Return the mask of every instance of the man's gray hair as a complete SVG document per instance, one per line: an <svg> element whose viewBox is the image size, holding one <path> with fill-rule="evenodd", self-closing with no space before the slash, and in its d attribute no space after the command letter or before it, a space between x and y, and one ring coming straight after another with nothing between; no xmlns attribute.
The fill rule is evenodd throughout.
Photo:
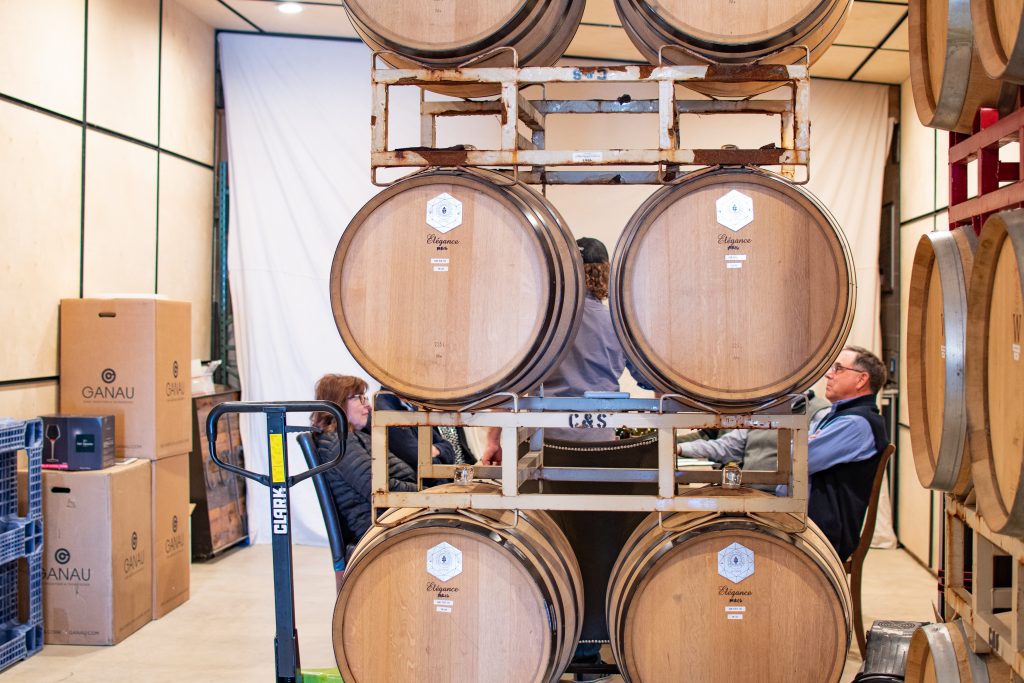
<svg viewBox="0 0 1024 683"><path fill-rule="evenodd" d="M867 349L858 346L848 345L843 349L857 354L854 363L854 367L859 370L866 372L869 376L869 385L872 393L878 393L886 383L888 374L885 364L873 353Z"/></svg>

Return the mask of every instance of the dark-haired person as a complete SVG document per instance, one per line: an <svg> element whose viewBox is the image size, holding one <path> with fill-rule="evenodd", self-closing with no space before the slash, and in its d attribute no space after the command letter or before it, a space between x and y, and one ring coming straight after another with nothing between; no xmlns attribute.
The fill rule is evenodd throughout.
<svg viewBox="0 0 1024 683"><path fill-rule="evenodd" d="M327 462L337 456L342 438L346 440L346 450L340 464L324 473L337 507L341 523L348 531L346 542L346 560L371 524L371 473L370 436L361 430L369 422L370 406L366 395L367 383L358 377L334 374L326 374L315 385L315 399L332 401L342 407L348 422L348 434L338 435L336 420L328 413L316 412L311 415L312 430L321 461ZM395 455L388 453L389 491L410 492L417 490L417 480L415 471Z"/></svg>
<svg viewBox="0 0 1024 683"><path fill-rule="evenodd" d="M610 264L607 248L600 240L585 236L576 242L581 254L585 269L586 292L580 325L572 347L557 367L543 381L544 396L581 396L587 391L619 391L619 379L626 367L626 358L614 331L609 310L603 302L608 296ZM545 434L552 438L581 441L603 441L615 439L614 429L565 429L546 429ZM488 433L488 442L482 457L483 464L501 463L500 429L491 429Z"/></svg>
<svg viewBox="0 0 1024 683"><path fill-rule="evenodd" d="M809 436L808 453L808 472L810 479L808 514L830 541L842 559L848 558L857 547L879 460L889 441L884 421L878 410L876 396L886 382L886 368L878 357L863 347L846 346L826 373L826 396L834 405ZM783 495L786 487L780 486L778 492Z"/></svg>

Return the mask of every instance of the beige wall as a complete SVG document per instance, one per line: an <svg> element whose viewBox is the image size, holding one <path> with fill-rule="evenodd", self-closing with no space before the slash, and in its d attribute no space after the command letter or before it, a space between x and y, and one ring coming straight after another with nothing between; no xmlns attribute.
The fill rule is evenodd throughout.
<svg viewBox="0 0 1024 683"><path fill-rule="evenodd" d="M108 293L162 294L192 302L193 357L210 357L214 120L214 30L172 0L49 0L35 3L0 2L0 169L4 169L0 192L0 245L3 267L0 319L4 320L4 340L0 348L0 416L26 418L58 410L58 308L60 299Z"/></svg>

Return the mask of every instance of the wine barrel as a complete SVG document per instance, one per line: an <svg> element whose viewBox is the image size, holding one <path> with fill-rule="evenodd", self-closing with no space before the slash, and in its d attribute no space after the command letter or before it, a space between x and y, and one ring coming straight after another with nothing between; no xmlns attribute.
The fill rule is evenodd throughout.
<svg viewBox="0 0 1024 683"><path fill-rule="evenodd" d="M754 516L677 513L665 517L662 526L657 513L650 515L630 537L611 574L606 599L612 649L625 681L671 681L686 671L686 680L837 683L841 678L851 636L851 595L841 560L812 521L805 526L796 514L774 513ZM718 495L771 495L750 489L718 490Z"/></svg>
<svg viewBox="0 0 1024 683"><path fill-rule="evenodd" d="M994 655L978 655L971 651L962 622L958 620L952 623L939 623L925 625L914 631L907 654L906 672L904 679L906 683L1008 683L1011 677L1009 667Z"/></svg>
<svg viewBox="0 0 1024 683"><path fill-rule="evenodd" d="M397 68L419 68L452 69L474 59L473 67L513 66L512 51L502 50L486 55L497 48L514 48L518 54L520 66L545 66L553 64L560 58L573 38L582 18L585 0L489 0L485 2L454 0L436 0L428 3L421 0L348 0L345 5L353 27L371 50L385 51L380 58ZM457 83L429 89L465 97L492 95L500 91L500 84Z"/></svg>
<svg viewBox="0 0 1024 683"><path fill-rule="evenodd" d="M987 74L992 78L1020 84L1024 82L1024 0L971 0L971 12L974 19L975 38L979 56Z"/></svg>
<svg viewBox="0 0 1024 683"><path fill-rule="evenodd" d="M919 119L926 126L945 130L970 133L978 107L997 107L1006 114L1012 108L1017 89L989 78L982 67L974 41L970 0L920 0L909 3L909 31L912 92Z"/></svg>
<svg viewBox="0 0 1024 683"><path fill-rule="evenodd" d="M1024 316L1022 297L1024 262L1024 209L994 214L985 223L979 238L969 290L966 365L969 439L972 473L979 512L992 531L1024 536L1024 468L1021 445L1024 441L1024 406L1020 399L1020 390L1024 383L1024 360L1021 353L1022 320Z"/></svg>
<svg viewBox="0 0 1024 683"><path fill-rule="evenodd" d="M867 646L863 665L857 677L858 683L903 683L906 667L907 652L914 632L926 623L888 620L877 620L872 625L867 636Z"/></svg>
<svg viewBox="0 0 1024 683"><path fill-rule="evenodd" d="M341 677L348 683L421 683L425 681L465 681L503 683L550 683L557 680L571 659L578 638L583 600L579 567L565 536L544 511L469 511L400 509L387 512L359 543L349 561L334 611L333 642ZM489 483L469 486L446 485L433 490L491 494L500 490Z"/></svg>
<svg viewBox="0 0 1024 683"><path fill-rule="evenodd" d="M683 394L724 412L746 412L776 397L805 390L822 376L841 351L851 325L855 300L854 267L844 235L827 210L807 191L763 170L731 168L694 173L653 193L634 214L617 243L612 260L610 294L613 326L627 356L658 391Z"/></svg>
<svg viewBox="0 0 1024 683"><path fill-rule="evenodd" d="M500 391L524 392L536 386L571 346L581 317L584 295L583 264L573 237L556 210L535 191L500 174L482 170L436 170L403 180L382 191L356 214L341 237L332 266L330 287L333 313L343 341L359 365L384 386L421 405L437 407L462 406Z"/></svg>
<svg viewBox="0 0 1024 683"><path fill-rule="evenodd" d="M816 61L833 42L844 24L852 2L848 0L780 0L770 3L753 0L726 3L707 0L615 0L615 6L625 31L635 46L648 61L658 65L660 47L662 63L682 65L713 63L744 63L756 61L766 64L801 64L808 57L804 46L810 49L810 62ZM687 87L712 96L743 97L777 88L781 84L768 82L718 84L691 82Z"/></svg>
<svg viewBox="0 0 1024 683"><path fill-rule="evenodd" d="M922 236L916 250L911 275L909 298L907 358L908 400L914 461L922 486L963 496L971 489L970 455L967 449L967 408L964 371L967 319L967 290L977 238L970 227L949 232L933 232Z"/></svg>

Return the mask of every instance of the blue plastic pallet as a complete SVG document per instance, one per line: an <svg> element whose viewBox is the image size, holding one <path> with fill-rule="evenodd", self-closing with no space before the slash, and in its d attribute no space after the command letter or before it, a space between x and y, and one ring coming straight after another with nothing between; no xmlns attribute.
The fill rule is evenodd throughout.
<svg viewBox="0 0 1024 683"><path fill-rule="evenodd" d="M18 518L17 451L25 450L28 457L28 507L26 519L35 520L42 520L42 475L41 470L43 437L41 419L18 421L0 418L0 532L11 530L3 527L3 522L14 523Z"/></svg>
<svg viewBox="0 0 1024 683"><path fill-rule="evenodd" d="M42 548L31 555L0 565L0 671L14 663L31 656L43 648L42 590ZM19 594L19 575L22 571L28 588L27 605Z"/></svg>
<svg viewBox="0 0 1024 683"><path fill-rule="evenodd" d="M10 627L0 626L0 671L36 653L42 648L43 640L43 630L42 625L26 626L28 625L15 624Z"/></svg>

